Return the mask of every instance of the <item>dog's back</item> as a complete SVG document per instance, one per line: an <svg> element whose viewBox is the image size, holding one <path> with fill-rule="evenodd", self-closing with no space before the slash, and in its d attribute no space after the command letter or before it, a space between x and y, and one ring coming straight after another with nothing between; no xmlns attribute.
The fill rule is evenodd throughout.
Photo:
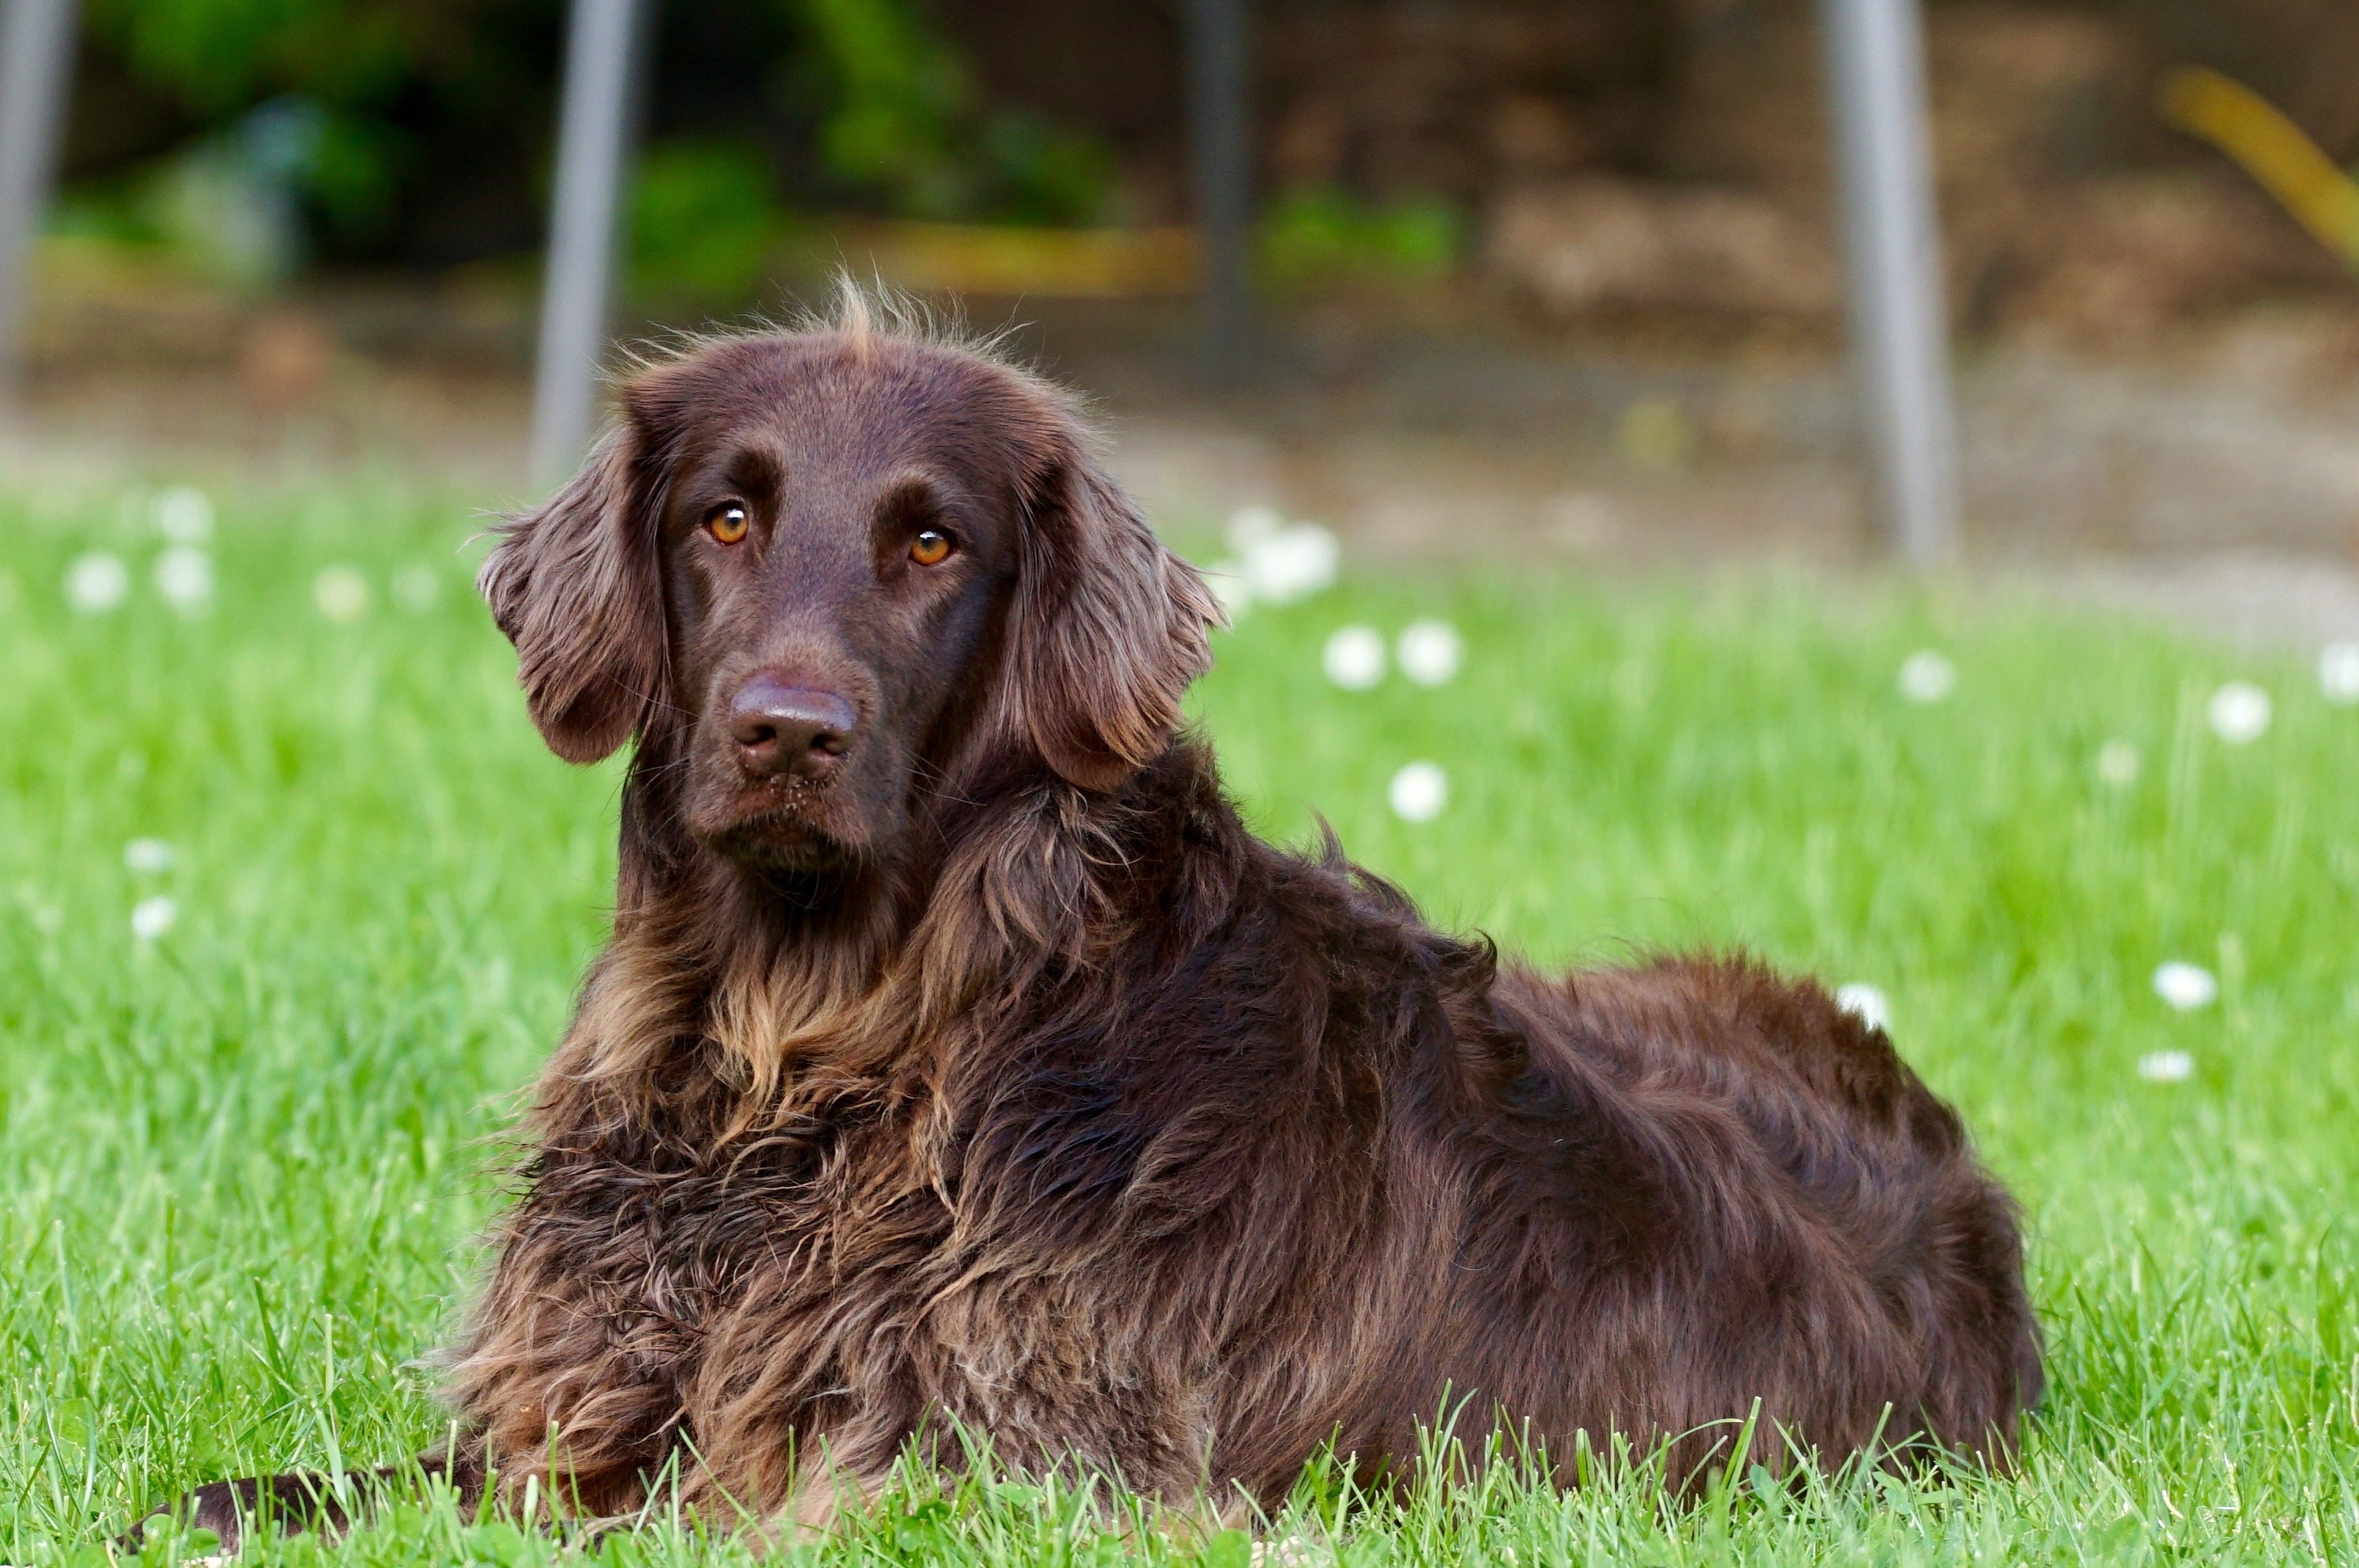
<svg viewBox="0 0 2359 1568"><path fill-rule="evenodd" d="M1519 1404L1558 1407L1557 1430L1619 1425L1635 1437L1669 1438L1707 1422L1724 1425L1687 1437L1673 1460L1694 1465L1719 1451L1756 1397L1784 1436L1764 1436L1752 1457L1781 1468L1788 1437L1831 1456L1915 1437L2005 1464L2041 1384L2039 1333L2026 1295L2015 1204L1974 1161L1958 1119L1901 1061L1884 1033L1840 1008L1821 988L1741 959L1672 958L1549 980L1512 973L1494 997L1510 1031L1529 1040L1530 1068L1487 1135L1512 1146L1520 1173L1473 1222L1560 1283L1559 1311L1534 1315L1512 1290L1486 1297L1500 1329L1526 1321L1562 1356Z"/></svg>

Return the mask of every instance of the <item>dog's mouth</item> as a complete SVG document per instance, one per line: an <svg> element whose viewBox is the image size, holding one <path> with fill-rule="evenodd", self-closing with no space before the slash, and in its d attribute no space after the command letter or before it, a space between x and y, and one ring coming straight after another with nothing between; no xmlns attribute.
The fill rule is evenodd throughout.
<svg viewBox="0 0 2359 1568"><path fill-rule="evenodd" d="M855 858L853 850L836 837L799 817L775 813L737 822L700 837L715 852L743 864L764 869L799 871L816 871L838 869Z"/></svg>
<svg viewBox="0 0 2359 1568"><path fill-rule="evenodd" d="M789 787L757 786L743 790L725 805L695 814L691 826L696 838L715 853L753 867L797 871L837 870L856 858L857 850L840 829L828 822L831 790L827 785L801 783Z"/></svg>

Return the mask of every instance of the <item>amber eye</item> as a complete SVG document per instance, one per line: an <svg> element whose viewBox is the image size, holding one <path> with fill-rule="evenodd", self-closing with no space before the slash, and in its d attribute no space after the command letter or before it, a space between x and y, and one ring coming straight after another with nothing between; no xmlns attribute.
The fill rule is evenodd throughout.
<svg viewBox="0 0 2359 1568"><path fill-rule="evenodd" d="M715 508L705 518L704 526L715 540L724 545L734 545L745 539L749 528L749 515L744 504L730 502Z"/></svg>
<svg viewBox="0 0 2359 1568"><path fill-rule="evenodd" d="M946 560L952 552L952 544L950 538L939 530L927 529L919 533L912 541L909 551L909 559L921 566L931 567Z"/></svg>

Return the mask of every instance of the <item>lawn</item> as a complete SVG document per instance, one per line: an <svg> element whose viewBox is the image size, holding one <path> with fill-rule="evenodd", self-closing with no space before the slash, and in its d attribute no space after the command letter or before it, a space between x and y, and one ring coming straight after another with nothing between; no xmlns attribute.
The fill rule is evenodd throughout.
<svg viewBox="0 0 2359 1568"><path fill-rule="evenodd" d="M1886 997L1894 1035L2026 1200L2054 1378L2019 1476L1929 1485L1838 1476L1798 1493L1738 1487L1678 1510L1636 1478L1561 1496L1513 1478L1359 1504L1314 1476L1280 1533L1285 1563L2359 1562L2359 709L2327 701L2307 657L2241 654L2131 624L1883 586L1754 579L1654 588L1497 573L1455 579L1371 577L1241 621L1196 699L1238 795L1270 834L1299 841L1323 812L1356 856L1405 883L1440 924L1481 928L1547 962L1608 962L1657 945L1738 945ZM498 1196L498 1137L602 933L618 769L571 770L540 750L513 686L511 656L471 596L468 511L387 482L279 492L223 505L199 613L166 602L153 497L111 491L0 498L0 1562L85 1561L143 1505L221 1475L381 1460L418 1450L439 1430L419 1368L476 1266L466 1240ZM908 1492L809 1554L829 1560L1090 1563L1135 1555L1244 1567L1246 1542L1107 1528L1108 1510L1069 1490L980 1482ZM1321 675L1321 647L1346 622L1394 633L1418 616L1447 617L1467 649L1455 681L1343 691ZM544 1537L415 1508L326 1554L353 1562L539 1563L560 1550ZM662 1527L600 1548L616 1564L718 1560L743 1551ZM2244 745L2215 735L2206 707L2230 679L2269 693L2273 722ZM1422 823L1392 813L1386 783L1419 759L1446 771L1448 805ZM118 557L128 583L114 609L75 611L63 585L90 551ZM2180 1011L2157 996L2157 967L2176 960L2216 976L2216 999ZM1903 697L1903 661L1930 648L1955 671L1941 701Z"/></svg>

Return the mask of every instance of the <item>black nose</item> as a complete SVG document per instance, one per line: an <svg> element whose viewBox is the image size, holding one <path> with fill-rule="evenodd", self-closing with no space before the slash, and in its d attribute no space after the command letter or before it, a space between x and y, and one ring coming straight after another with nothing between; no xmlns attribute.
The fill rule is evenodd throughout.
<svg viewBox="0 0 2359 1568"><path fill-rule="evenodd" d="M786 773L818 780L837 766L850 744L858 717L848 700L835 693L788 686L771 676L756 675L739 688L730 706L730 728L742 764L750 774L766 778Z"/></svg>

